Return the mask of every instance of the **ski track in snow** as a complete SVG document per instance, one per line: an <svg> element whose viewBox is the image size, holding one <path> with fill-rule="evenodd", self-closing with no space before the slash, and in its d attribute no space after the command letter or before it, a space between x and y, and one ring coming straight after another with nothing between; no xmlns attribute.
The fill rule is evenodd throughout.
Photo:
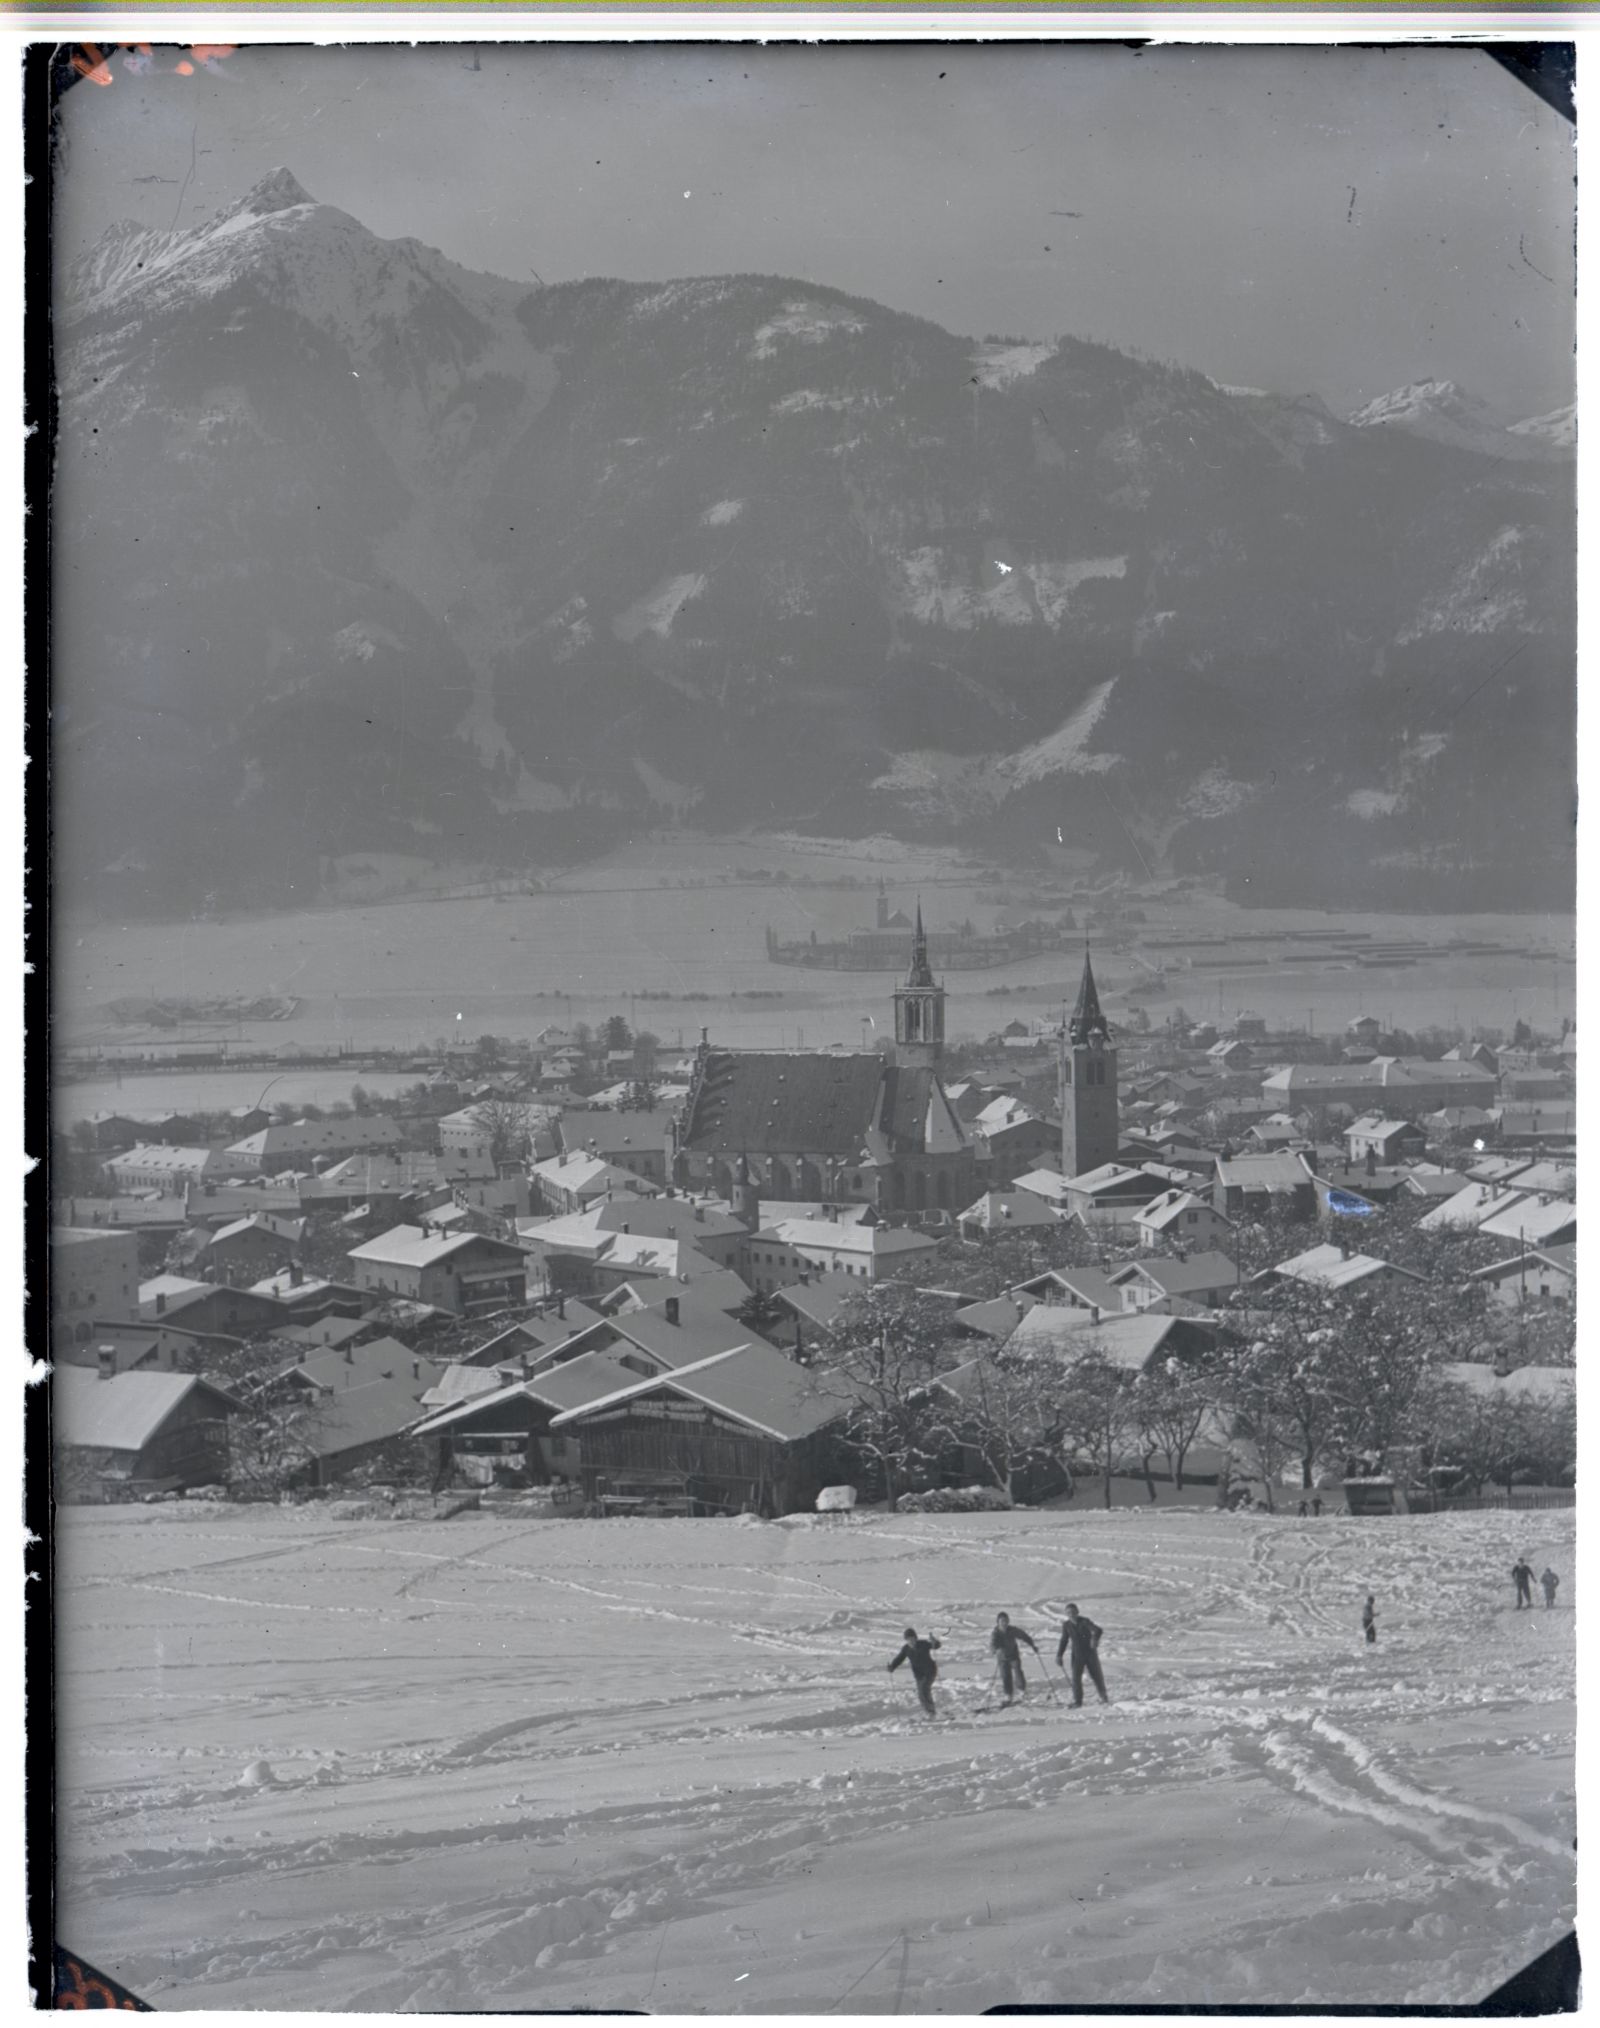
<svg viewBox="0 0 1600 2028"><path fill-rule="evenodd" d="M828 1531L706 1523L492 1521L328 1525L266 1508L179 1527L155 1513L63 1512L59 1564L61 1935L159 2006L384 2009L647 2006L662 2011L968 2011L1005 2001L1473 2000L1571 1924L1571 1612L1512 1614L1502 1571L1519 1544L1563 1570L1563 1606L1573 1603L1571 1513L1366 1523L1129 1510L871 1520ZM1111 1705L1073 1709L1050 1658L1067 1597L1103 1624ZM987 1630L1003 1604L1046 1651L1023 1702L996 1711ZM938 1722L921 1717L906 1675L883 1670L908 1621L942 1637ZM1369 1588L1380 1596L1380 1646L1360 1643L1358 1605Z"/></svg>

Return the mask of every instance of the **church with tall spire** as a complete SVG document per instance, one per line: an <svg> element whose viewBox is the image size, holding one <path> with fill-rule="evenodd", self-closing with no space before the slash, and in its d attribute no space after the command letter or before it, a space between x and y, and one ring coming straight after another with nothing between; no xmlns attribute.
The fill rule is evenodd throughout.
<svg viewBox="0 0 1600 2028"><path fill-rule="evenodd" d="M945 1039L946 991L933 975L919 902L915 919L908 973L894 993L894 1052L716 1050L703 1040L668 1152L672 1179L679 1186L711 1189L741 1207L773 1199L868 1204L885 1213L961 1210L977 1189L976 1151L939 1078Z"/></svg>
<svg viewBox="0 0 1600 2028"><path fill-rule="evenodd" d="M1100 1003L1087 943L1077 1001L1065 1024L1060 1057L1060 1103L1062 1126L1062 1170L1067 1177L1081 1175L1116 1159L1119 1142L1117 1052Z"/></svg>

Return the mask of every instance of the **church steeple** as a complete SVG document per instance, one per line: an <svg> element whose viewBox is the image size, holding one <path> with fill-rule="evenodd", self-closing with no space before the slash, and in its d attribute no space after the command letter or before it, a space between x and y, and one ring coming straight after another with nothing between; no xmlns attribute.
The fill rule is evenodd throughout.
<svg viewBox="0 0 1600 2028"><path fill-rule="evenodd" d="M1060 1076L1063 1172L1068 1176L1083 1175L1115 1159L1119 1142L1117 1054L1099 999L1086 941L1083 971L1077 998L1062 1040Z"/></svg>
<svg viewBox="0 0 1600 2028"><path fill-rule="evenodd" d="M1100 1006L1097 989L1093 974L1087 939L1085 945L1083 971L1077 998L1068 1026L1069 1039L1073 1045L1085 1045L1097 1033L1103 1042L1109 1039L1109 1029Z"/></svg>
<svg viewBox="0 0 1600 2028"><path fill-rule="evenodd" d="M910 966L904 986L896 991L894 998L897 1060L903 1064L936 1065L943 1048L945 1020L945 989L936 983L930 965L919 899L917 905Z"/></svg>

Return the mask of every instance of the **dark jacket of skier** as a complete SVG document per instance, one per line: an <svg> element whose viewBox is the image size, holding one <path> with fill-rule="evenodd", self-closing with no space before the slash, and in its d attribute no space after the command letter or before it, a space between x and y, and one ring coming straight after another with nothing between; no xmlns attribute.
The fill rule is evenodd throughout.
<svg viewBox="0 0 1600 2028"><path fill-rule="evenodd" d="M999 1659L1003 1697L1009 1703L1017 1690L1026 1688L1018 1643L1024 1641L1037 1656L1038 1650L1030 1635L1025 1630L1011 1626L1007 1614L1001 1612L991 1636L991 1650Z"/></svg>
<svg viewBox="0 0 1600 2028"><path fill-rule="evenodd" d="M887 1665L891 1674L904 1662L909 1662L920 1702L929 1715L934 1715L933 1685L937 1674L937 1665L932 1655L941 1645L937 1637L918 1638L914 1628L906 1628L903 1647Z"/></svg>
<svg viewBox="0 0 1600 2028"><path fill-rule="evenodd" d="M1086 1670L1102 1702L1109 1702L1098 1656L1098 1648L1103 1629L1081 1614L1075 1604L1068 1604L1055 1657L1060 1666L1064 1656L1070 1653L1071 1677L1074 1704L1081 1707L1083 1700L1083 1681Z"/></svg>

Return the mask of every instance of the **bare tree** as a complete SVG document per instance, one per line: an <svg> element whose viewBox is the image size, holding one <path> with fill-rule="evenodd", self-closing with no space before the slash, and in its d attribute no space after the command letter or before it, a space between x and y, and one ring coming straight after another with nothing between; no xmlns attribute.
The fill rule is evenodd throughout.
<svg viewBox="0 0 1600 2028"><path fill-rule="evenodd" d="M849 1402L843 1428L845 1443L882 1483L887 1501L929 1476L954 1442L950 1396L931 1384L954 1364L949 1307L901 1283L876 1284L844 1307L831 1330L816 1342L813 1354L814 1388Z"/></svg>
<svg viewBox="0 0 1600 2028"><path fill-rule="evenodd" d="M1110 1359L1098 1345L1093 1343L1063 1371L1061 1386L1062 1423L1070 1451L1103 1479L1105 1507L1112 1506L1112 1475L1127 1462L1135 1444L1138 1428L1133 1375ZM1092 1340L1094 1333L1085 1331L1084 1338Z"/></svg>
<svg viewBox="0 0 1600 2028"><path fill-rule="evenodd" d="M473 1108L469 1118L487 1137L490 1158L498 1172L525 1158L531 1146L531 1110L526 1103L512 1098L495 1096L481 1100Z"/></svg>
<svg viewBox="0 0 1600 2028"><path fill-rule="evenodd" d="M1032 1467L1063 1463L1063 1375L1059 1363L1047 1354L1008 1353L1003 1348L982 1350L960 1370L950 1384L963 1406L958 1418L965 1441L976 1451L994 1484L1013 1500L1018 1476Z"/></svg>
<svg viewBox="0 0 1600 2028"><path fill-rule="evenodd" d="M1182 1360L1170 1358L1139 1373L1134 1386L1134 1407L1143 1441L1148 1483L1148 1459L1158 1451L1163 1455L1175 1489L1182 1490L1185 1459L1214 1410L1218 1390L1215 1378Z"/></svg>

